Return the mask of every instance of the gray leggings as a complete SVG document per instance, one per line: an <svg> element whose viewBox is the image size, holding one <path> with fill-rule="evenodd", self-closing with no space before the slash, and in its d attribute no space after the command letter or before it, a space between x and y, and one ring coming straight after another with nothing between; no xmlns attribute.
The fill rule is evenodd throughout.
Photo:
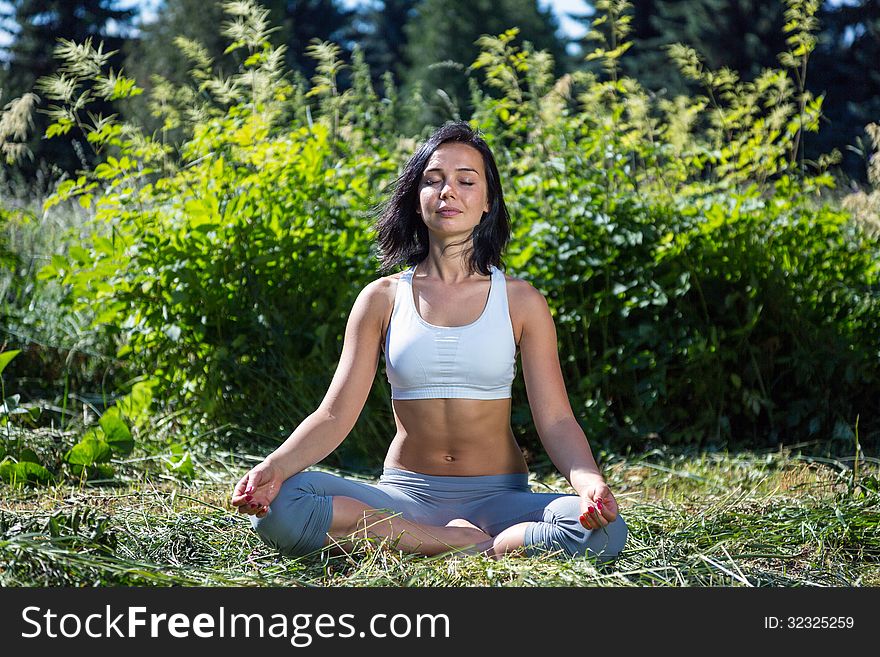
<svg viewBox="0 0 880 657"><path fill-rule="evenodd" d="M576 495L531 492L527 474L512 474L477 476L434 476L386 467L377 484L361 482L318 471L305 471L286 479L264 518L251 517L252 526L266 543L286 555L305 555L321 549L325 544L332 517L332 496L343 496L356 499L375 509L388 510L416 523L441 527L456 517L467 520L492 536L515 524L529 522L524 539L526 555L534 555L545 551L562 552L570 556L588 554L602 561L613 559L624 548L628 528L621 516L604 528L590 532L579 523L580 501Z"/></svg>

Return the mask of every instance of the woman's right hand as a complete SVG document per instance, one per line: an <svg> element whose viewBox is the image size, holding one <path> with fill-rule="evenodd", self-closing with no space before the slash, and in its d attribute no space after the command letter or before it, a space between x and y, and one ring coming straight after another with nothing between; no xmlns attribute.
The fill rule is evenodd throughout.
<svg viewBox="0 0 880 657"><path fill-rule="evenodd" d="M252 469L241 478L235 487L231 500L232 505L237 508L239 513L254 515L261 518L267 514L269 506L277 495L284 480L278 468L269 461L263 461Z"/></svg>

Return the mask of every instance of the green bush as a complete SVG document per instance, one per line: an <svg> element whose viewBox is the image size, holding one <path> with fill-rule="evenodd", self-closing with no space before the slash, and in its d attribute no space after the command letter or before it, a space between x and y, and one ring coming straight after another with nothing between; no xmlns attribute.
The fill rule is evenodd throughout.
<svg viewBox="0 0 880 657"><path fill-rule="evenodd" d="M612 427L617 436L641 443L646 436L657 435L666 442L703 443L747 442L754 446L832 438L844 441L836 447L852 448L852 426L859 415L868 420L878 414L878 336L880 332L880 299L878 295L877 245L851 229L846 214L827 207L806 210L777 196L774 204L732 195L703 209L685 211L630 202L615 205L609 216L596 212L592 221L570 223L574 209L560 213L537 240L531 234L527 271L548 294L556 316L568 386L588 426L600 436Z"/></svg>
<svg viewBox="0 0 880 657"><path fill-rule="evenodd" d="M26 201L7 196L1 202L9 207L0 207L0 244L6 241L9 258L0 263L0 344L23 351L10 365L7 375L23 398L51 400L59 406L65 405L63 390L97 392L109 397L128 377L121 363L114 359L115 347L112 337L102 328L92 326L94 314L90 305L74 309L65 304L66 290L59 279L39 280L39 272L54 254L66 262L69 247L78 245L84 236L85 210L67 204L53 208L52 216L40 217L38 199Z"/></svg>

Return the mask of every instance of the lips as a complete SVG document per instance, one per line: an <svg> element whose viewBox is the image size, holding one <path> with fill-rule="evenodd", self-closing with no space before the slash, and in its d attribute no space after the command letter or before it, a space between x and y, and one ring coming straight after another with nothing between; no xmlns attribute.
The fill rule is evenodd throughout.
<svg viewBox="0 0 880 657"><path fill-rule="evenodd" d="M455 216L453 215L461 214L462 211L455 208L449 207L443 207L438 210L438 213L445 217Z"/></svg>

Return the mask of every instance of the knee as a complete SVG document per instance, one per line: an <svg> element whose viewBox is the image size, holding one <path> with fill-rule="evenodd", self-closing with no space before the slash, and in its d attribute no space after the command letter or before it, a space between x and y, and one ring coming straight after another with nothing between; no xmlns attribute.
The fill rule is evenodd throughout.
<svg viewBox="0 0 880 657"><path fill-rule="evenodd" d="M262 540L271 547L288 556L301 556L319 550L324 544L327 530L332 518L332 499L323 493L321 482L323 472L302 472L286 480L282 485L278 494L269 507L268 513L262 518L251 516L251 524Z"/></svg>
<svg viewBox="0 0 880 657"><path fill-rule="evenodd" d="M562 511L561 505L567 507L564 513L555 514L544 522L534 523L527 529L525 540L527 554L533 555L542 552L556 552L570 557L585 556L594 558L600 562L607 562L616 559L624 548L628 534L627 524L621 515L605 527L595 530L585 529L579 522L579 501L575 497L560 503L558 511Z"/></svg>
<svg viewBox="0 0 880 657"><path fill-rule="evenodd" d="M614 561L624 549L628 535L628 527L623 517L619 513L617 518L606 526L596 530L584 530L584 538L580 541L578 554L596 557L599 562Z"/></svg>

